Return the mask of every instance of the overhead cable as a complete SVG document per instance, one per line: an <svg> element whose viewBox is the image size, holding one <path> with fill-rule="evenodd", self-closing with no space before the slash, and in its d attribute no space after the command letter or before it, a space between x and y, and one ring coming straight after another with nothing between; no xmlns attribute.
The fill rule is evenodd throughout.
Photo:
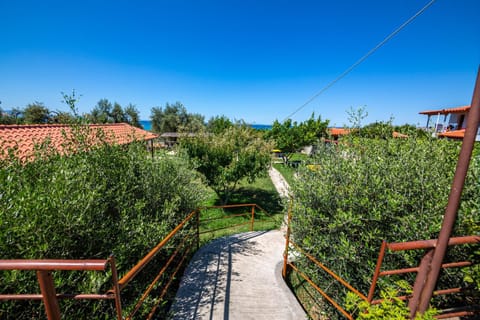
<svg viewBox="0 0 480 320"><path fill-rule="evenodd" d="M326 91L336 83L343 78L364 61L371 55L391 39L409 24L429 8L436 0L432 0L428 3L416 13L391 33L373 48L364 55L342 73L324 87L314 95L310 98L303 104L296 109L285 118L284 121L290 118L301 110L315 99Z"/></svg>

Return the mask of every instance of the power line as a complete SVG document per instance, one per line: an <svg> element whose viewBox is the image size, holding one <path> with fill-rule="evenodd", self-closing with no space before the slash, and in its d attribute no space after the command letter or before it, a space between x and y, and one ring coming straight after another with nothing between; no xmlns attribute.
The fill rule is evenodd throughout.
<svg viewBox="0 0 480 320"><path fill-rule="evenodd" d="M416 13L385 38L373 48L364 55L342 73L324 87L319 91L285 118L284 121L290 118L322 94L336 83L343 78L364 61L371 55L391 39L409 24L429 8L436 0L432 0L428 3Z"/></svg>

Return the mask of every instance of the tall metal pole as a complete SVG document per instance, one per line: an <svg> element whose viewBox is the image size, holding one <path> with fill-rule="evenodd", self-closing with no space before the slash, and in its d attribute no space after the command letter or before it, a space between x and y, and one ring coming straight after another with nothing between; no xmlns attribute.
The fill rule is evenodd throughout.
<svg viewBox="0 0 480 320"><path fill-rule="evenodd" d="M287 218L286 227L286 234L285 238L286 238L284 254L284 258L282 271L282 275L285 280L287 276L288 261L289 247L290 243L291 223L292 216L293 198L291 198L290 201L288 208Z"/></svg>
<svg viewBox="0 0 480 320"><path fill-rule="evenodd" d="M449 239L455 223L461 196L470 161L480 120L480 66L477 71L477 77L471 105L469 112L467 125L451 189L441 229L430 267L427 271L426 281L420 294L420 298L418 306L416 310L411 310L414 316L417 312L423 314L427 309L438 279L442 263L446 253Z"/></svg>

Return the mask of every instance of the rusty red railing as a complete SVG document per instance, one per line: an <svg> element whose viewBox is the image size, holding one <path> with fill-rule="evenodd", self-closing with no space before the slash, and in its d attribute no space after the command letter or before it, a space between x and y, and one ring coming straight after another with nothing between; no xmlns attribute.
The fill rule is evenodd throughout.
<svg viewBox="0 0 480 320"><path fill-rule="evenodd" d="M392 252L412 250L429 250L426 255L428 256L432 249L437 246L438 240L436 239L429 240L425 240L397 243L388 243L384 241L382 243L368 296L368 302L372 304L377 304L382 302L382 299L373 300L378 280L380 277L412 273L420 274L422 267L422 263L417 267L387 270L382 271L381 268L385 254L387 249ZM464 236L462 237L453 237L449 239L448 246L453 246L471 244L476 244L480 243L480 236ZM442 263L441 269L455 268L459 268L471 266L474 263L471 261L458 261L456 262ZM457 316L466 316L473 315L473 312L468 310L460 311L444 312L436 318L441 318ZM432 296L437 296L463 292L459 286L454 288L448 288L434 291ZM409 300L409 305L414 303L415 296L410 295L396 297L402 300ZM418 281L418 277L413 287L414 292Z"/></svg>
<svg viewBox="0 0 480 320"><path fill-rule="evenodd" d="M114 299L117 309L121 310L120 303L120 297L117 282L118 280L114 257L112 255L109 259L103 260L54 260L50 259L46 260L0 260L0 270L13 270L36 271L41 294L0 294L0 300L43 300L48 319L60 319L60 312L58 299ZM113 285L111 291L105 294L57 294L55 289L52 271L106 271L109 264L111 268Z"/></svg>
<svg viewBox="0 0 480 320"><path fill-rule="evenodd" d="M114 256L104 260L0 260L0 270L36 271L41 294L0 294L0 300L43 300L46 315L48 319L61 319L61 313L58 301L60 299L115 300L116 319L133 319L151 295L155 292L154 302L149 308L148 315L144 316L148 319L153 318L175 280L189 259L190 255L199 247L201 235L207 233L225 229L248 225L250 230L254 229L255 220L260 217L256 213L256 208L268 217L273 219L266 211L256 204L241 204L233 205L205 207L194 210L134 266L119 279L117 273ZM52 271L88 271L105 272L109 270L109 265L112 276L112 288L103 294L90 294L82 293L72 294L56 293ZM162 259L161 265L156 266L158 272L137 300L132 303L127 315L122 305L122 293L148 265L153 263L156 256L163 254L162 250L171 245L175 237L180 237L174 244L170 254ZM205 222L242 216L248 217L247 222L209 230L200 226ZM201 220L201 213L206 210L215 208L222 209L249 208L247 213L229 214L211 219Z"/></svg>
<svg viewBox="0 0 480 320"><path fill-rule="evenodd" d="M339 276L333 271L327 267L289 238L291 233L288 229L286 239L286 247L284 255L284 264L283 275L285 279L289 270L293 270L343 315L346 319L353 319L353 315L348 312L336 301L323 290L304 272L292 261L289 261L289 251L294 250L297 255L302 255L351 292L355 293L359 298L371 304L377 304L382 303L382 299L373 300L377 288L378 278L386 276L413 273L419 273L420 267L386 270L382 270L382 266L387 250L392 252L409 250L430 249L435 247L437 243L437 239L416 241L397 243L392 243L382 242L368 295L364 295ZM480 236L452 237L449 242L449 246L480 243ZM455 310L442 313L436 317L439 319L457 316L468 316L474 314L472 310ZM452 268L467 267L472 265L472 261L461 261L441 264L443 269ZM457 287L434 291L433 295L436 296L462 292L461 288ZM412 296L400 296L396 298L403 300L407 300L412 298ZM289 222L291 219L291 213L289 209Z"/></svg>
<svg viewBox="0 0 480 320"><path fill-rule="evenodd" d="M236 228L249 225L249 230L252 231L254 230L254 223L258 217L255 209L257 209L265 215L267 219L256 221L261 223L274 221L272 216L265 210L257 204L232 204L234 205L213 206L203 207L198 210L221 209L250 208L250 211L248 212L232 214L222 214L221 216L212 218L202 219L199 224L199 235L210 233L214 233L218 231L229 229ZM203 223L211 223L215 221L221 221L223 220L239 218L240 217L249 217L248 221L244 221L239 223L231 224L231 225L227 223L226 226L210 229L203 228Z"/></svg>

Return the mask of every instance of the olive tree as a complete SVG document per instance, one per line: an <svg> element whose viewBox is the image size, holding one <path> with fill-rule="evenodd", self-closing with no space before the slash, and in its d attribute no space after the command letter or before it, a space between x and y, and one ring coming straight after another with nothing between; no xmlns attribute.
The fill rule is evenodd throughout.
<svg viewBox="0 0 480 320"><path fill-rule="evenodd" d="M273 139L276 148L279 148L285 155L287 161L291 154L308 145L314 144L323 137L327 137L327 129L329 121L328 120L322 121L320 116L316 119L313 113L308 120L298 123L289 119L288 119L281 123L277 120L274 122L270 131L266 132L266 138Z"/></svg>
<svg viewBox="0 0 480 320"><path fill-rule="evenodd" d="M240 180L245 179L252 183L257 177L267 173L270 162L270 155L271 145L255 133L253 129L245 125L237 125L228 128L220 134L206 133L207 132L198 133L194 136L185 136L181 141L180 147L185 151L188 156L196 162L197 170L204 175L208 184L219 196L223 203L227 203L231 194L235 191Z"/></svg>

